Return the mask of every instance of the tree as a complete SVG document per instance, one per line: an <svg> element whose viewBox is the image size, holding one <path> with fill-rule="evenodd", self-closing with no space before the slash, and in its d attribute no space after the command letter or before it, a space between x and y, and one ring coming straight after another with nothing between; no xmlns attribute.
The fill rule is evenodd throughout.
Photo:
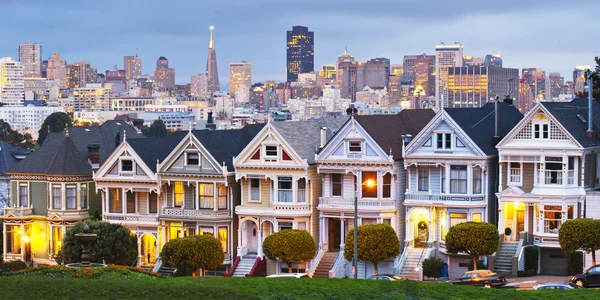
<svg viewBox="0 0 600 300"><path fill-rule="evenodd" d="M11 125L0 118L0 140L1 140L11 145L19 146L25 148L33 148L34 144L32 140L31 134L28 133L22 134L12 129Z"/></svg>
<svg viewBox="0 0 600 300"><path fill-rule="evenodd" d="M75 234L83 232L83 228L86 223L89 225L90 233L97 233L97 240L90 248L92 262L100 263L104 261L108 264L127 265L132 265L137 260L137 238L124 226L101 221L83 221L76 224L71 228L67 230L62 242L61 257L65 263L72 263L80 261L82 247L75 237Z"/></svg>
<svg viewBox="0 0 600 300"><path fill-rule="evenodd" d="M365 260L370 261L374 264L375 270L375 274L378 274L378 263L384 260L391 258L400 254L400 243L393 228L386 224L373 224L371 225L363 225L358 227L358 260ZM344 256L346 260L352 260L354 255L354 228L348 231L345 247Z"/></svg>
<svg viewBox="0 0 600 300"><path fill-rule="evenodd" d="M450 228L446 237L446 249L449 254L457 254L461 252L466 253L472 257L473 261L474 269L477 270L477 258L483 255L491 255L498 249L499 243L499 236L498 229L492 224L484 222L466 222L455 225Z"/></svg>
<svg viewBox="0 0 600 300"><path fill-rule="evenodd" d="M263 243L263 250L266 256L271 259L275 259L278 258L287 264L290 274L292 271L292 265L294 262L303 261L307 262L314 258L316 254L316 244L313 238L307 230L283 230L272 234L265 239Z"/></svg>
<svg viewBox="0 0 600 300"><path fill-rule="evenodd" d="M54 112L47 117L44 121L41 127L38 132L38 138L37 143L41 146L47 137L48 131L53 132L59 132L63 131L67 127L73 126L71 120L67 114L63 112Z"/></svg>
<svg viewBox="0 0 600 300"><path fill-rule="evenodd" d="M160 120L155 120L151 125L150 127L145 127L143 131L144 135L148 137L158 137L165 136L169 135L169 133L164 122L163 121L159 119Z"/></svg>
<svg viewBox="0 0 600 300"><path fill-rule="evenodd" d="M596 220L588 218L579 218L566 221L561 226L559 230L559 243L561 248L566 251L569 252L580 250L584 250L588 253L592 252L592 265L596 265L596 260L595 251L600 249L600 220Z"/></svg>
<svg viewBox="0 0 600 300"><path fill-rule="evenodd" d="M216 268L222 264L224 260L224 252L220 241L214 237L205 235L199 236L190 236L182 238L172 239L163 246L161 253L161 257L164 264L170 266L184 270L187 268L196 269L200 268L204 270Z"/></svg>

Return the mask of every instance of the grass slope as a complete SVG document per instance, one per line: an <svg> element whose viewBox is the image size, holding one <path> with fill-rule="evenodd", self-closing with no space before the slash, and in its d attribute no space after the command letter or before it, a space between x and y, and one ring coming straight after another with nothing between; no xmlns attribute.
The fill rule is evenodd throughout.
<svg viewBox="0 0 600 300"><path fill-rule="evenodd" d="M488 289L432 283L408 281L396 282L342 279L304 279L226 278L217 277L195 278L188 277L176 278L166 278L158 280L136 280L58 278L12 276L8 277L0 276L1 298L10 299L157 299L327 299L508 299L512 300L525 299L548 299L553 298L600 299L600 290L554 291L518 291L510 289Z"/></svg>

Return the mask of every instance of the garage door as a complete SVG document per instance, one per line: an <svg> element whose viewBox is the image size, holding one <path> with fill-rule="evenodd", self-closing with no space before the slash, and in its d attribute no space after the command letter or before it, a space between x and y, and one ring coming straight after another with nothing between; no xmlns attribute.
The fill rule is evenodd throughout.
<svg viewBox="0 0 600 300"><path fill-rule="evenodd" d="M540 274L549 275L568 275L568 266L567 262L566 253L561 252L561 249L555 248L540 248Z"/></svg>

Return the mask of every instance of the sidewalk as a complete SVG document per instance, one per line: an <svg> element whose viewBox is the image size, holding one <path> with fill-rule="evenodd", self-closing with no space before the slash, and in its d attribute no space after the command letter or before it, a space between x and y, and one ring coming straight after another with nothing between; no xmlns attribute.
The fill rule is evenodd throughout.
<svg viewBox="0 0 600 300"><path fill-rule="evenodd" d="M524 277L507 278L507 285L504 287L513 287L521 290L526 289L532 289L536 285L543 283L556 282L568 282L572 276L560 276L540 275L536 275L538 276Z"/></svg>

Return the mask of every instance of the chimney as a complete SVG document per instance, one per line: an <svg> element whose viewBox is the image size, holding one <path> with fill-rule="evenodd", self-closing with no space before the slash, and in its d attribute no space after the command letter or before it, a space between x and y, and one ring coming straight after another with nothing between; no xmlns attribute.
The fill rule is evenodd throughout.
<svg viewBox="0 0 600 300"><path fill-rule="evenodd" d="M593 104L593 100L592 93L593 89L592 78L592 74L591 70L587 70L588 92L588 129L586 132L586 136L590 139L594 141L596 140L596 133L593 129L593 110L592 112Z"/></svg>
<svg viewBox="0 0 600 300"><path fill-rule="evenodd" d="M504 97L503 102L507 103L512 106L513 104L513 99L509 97L511 96L509 95L505 95L505 99Z"/></svg>
<svg viewBox="0 0 600 300"><path fill-rule="evenodd" d="M208 114L207 118L206 127L209 130L216 130L216 124L215 124L213 119L213 115L212 111L209 111Z"/></svg>
<svg viewBox="0 0 600 300"><path fill-rule="evenodd" d="M97 169L99 166L99 151L100 145L98 144L89 144L87 145L88 151L88 160L91 165L93 169Z"/></svg>
<svg viewBox="0 0 600 300"><path fill-rule="evenodd" d="M327 131L327 127L321 127L320 130L320 148L323 148L325 145L327 141L326 135Z"/></svg>
<svg viewBox="0 0 600 300"><path fill-rule="evenodd" d="M496 96L495 99L495 116L494 121L495 127L494 136L492 141L494 146L498 144L500 140L499 131L499 104L500 100L499 96Z"/></svg>

